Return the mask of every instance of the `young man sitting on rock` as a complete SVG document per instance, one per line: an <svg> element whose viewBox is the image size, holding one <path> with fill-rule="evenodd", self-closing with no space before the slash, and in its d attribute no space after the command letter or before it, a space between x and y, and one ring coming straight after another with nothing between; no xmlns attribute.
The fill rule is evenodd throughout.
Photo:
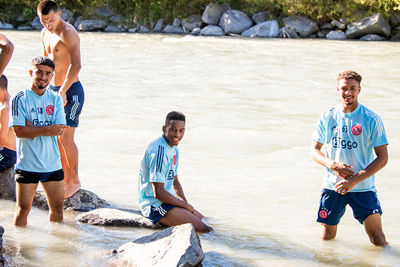
<svg viewBox="0 0 400 267"><path fill-rule="evenodd" d="M162 128L163 135L155 140L148 146L142 159L138 182L139 198L139 202L142 214L154 223L158 222L168 227L188 223L192 223L196 231L202 233L209 232L213 229L201 221L204 216L191 206L186 199L181 185L178 179L178 171L179 151L177 147L184 135L185 129L185 118L184 114L173 111L167 114L165 124Z"/></svg>

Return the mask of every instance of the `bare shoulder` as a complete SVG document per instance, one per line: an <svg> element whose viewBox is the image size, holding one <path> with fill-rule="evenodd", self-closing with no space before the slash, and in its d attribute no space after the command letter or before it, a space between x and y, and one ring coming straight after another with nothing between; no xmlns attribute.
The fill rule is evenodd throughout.
<svg viewBox="0 0 400 267"><path fill-rule="evenodd" d="M65 42L74 42L79 41L79 37L78 33L74 27L70 24L69 23L65 23L65 27L60 34L60 38Z"/></svg>

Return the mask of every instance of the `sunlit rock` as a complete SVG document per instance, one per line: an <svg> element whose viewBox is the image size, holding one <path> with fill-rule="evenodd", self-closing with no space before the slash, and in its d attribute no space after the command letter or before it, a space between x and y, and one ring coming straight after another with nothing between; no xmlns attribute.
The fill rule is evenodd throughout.
<svg viewBox="0 0 400 267"><path fill-rule="evenodd" d="M202 21L201 16L197 15L192 15L182 20L182 25L186 32L190 33L196 28L200 28L203 22Z"/></svg>
<svg viewBox="0 0 400 267"><path fill-rule="evenodd" d="M341 31L331 31L326 35L326 39L331 40L344 40L348 37L346 37L346 33L345 33Z"/></svg>
<svg viewBox="0 0 400 267"><path fill-rule="evenodd" d="M44 26L41 24L40 19L37 15L31 23L32 29L35 30L42 30Z"/></svg>
<svg viewBox="0 0 400 267"><path fill-rule="evenodd" d="M273 38L278 37L279 33L279 26L277 21L275 20L271 20L269 21L263 22L256 25L247 30L242 33L242 36L247 37L256 37Z"/></svg>
<svg viewBox="0 0 400 267"><path fill-rule="evenodd" d="M285 27L289 27L293 29L303 38L308 37L311 35L315 33L319 30L317 23L307 17L303 16L291 16L289 17L283 18L283 22L285 26Z"/></svg>
<svg viewBox="0 0 400 267"><path fill-rule="evenodd" d="M202 21L207 24L212 25L217 25L219 22L222 15L223 14L230 8L228 4L224 4L216 2L210 2L206 7L202 15Z"/></svg>
<svg viewBox="0 0 400 267"><path fill-rule="evenodd" d="M264 22L271 18L271 12L269 11L262 11L264 12L259 12L255 14L252 16L252 20L257 24Z"/></svg>
<svg viewBox="0 0 400 267"><path fill-rule="evenodd" d="M223 29L226 34L232 33L236 34L240 34L244 31L248 29L252 24L252 21L244 12L236 10L228 10L221 16L220 21L218 25Z"/></svg>
<svg viewBox="0 0 400 267"><path fill-rule="evenodd" d="M385 41L386 39L386 38L379 35L373 34L370 34L366 35L360 38L360 40L365 41Z"/></svg>
<svg viewBox="0 0 400 267"><path fill-rule="evenodd" d="M214 25L209 25L201 29L200 35L207 36L221 36L225 35L224 31L219 27Z"/></svg>
<svg viewBox="0 0 400 267"><path fill-rule="evenodd" d="M346 36L350 39L360 38L365 35L371 34L375 34L387 37L389 37L391 33L391 28L388 22L382 15L378 13L371 16L363 19L359 21L351 23L347 26Z"/></svg>
<svg viewBox="0 0 400 267"><path fill-rule="evenodd" d="M88 20L83 20L78 26L78 30L81 31L100 31L105 29L107 25L105 21L103 20L94 19L90 19Z"/></svg>

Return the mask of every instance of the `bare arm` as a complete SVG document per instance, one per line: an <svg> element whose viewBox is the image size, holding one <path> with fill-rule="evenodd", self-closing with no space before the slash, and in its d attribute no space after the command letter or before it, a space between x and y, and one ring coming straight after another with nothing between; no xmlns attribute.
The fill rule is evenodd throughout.
<svg viewBox="0 0 400 267"><path fill-rule="evenodd" d="M178 179L178 176L174 176L174 179L173 184L174 190L177 196L186 202L187 202L187 200L184 194L183 189Z"/></svg>
<svg viewBox="0 0 400 267"><path fill-rule="evenodd" d="M48 54L45 48L44 40L46 31L46 28L43 28L41 32L41 40L43 48L43 54L44 56L48 56Z"/></svg>
<svg viewBox="0 0 400 267"><path fill-rule="evenodd" d="M321 165L331 170L339 176L343 178L346 178L354 174L354 173L351 166L344 163L336 162L326 157L326 155L322 153L321 148L324 145L314 140L312 146L311 151L311 155L312 159Z"/></svg>
<svg viewBox="0 0 400 267"><path fill-rule="evenodd" d="M66 126L62 124L55 124L47 126L33 126L28 121L26 126L13 126L15 133L18 138L34 138L40 136L60 136Z"/></svg>
<svg viewBox="0 0 400 267"><path fill-rule="evenodd" d="M380 170L387 164L388 160L388 156L387 145L382 145L374 148L376 156L375 160L370 163L365 169L359 171L358 173L351 176L344 180L343 180L336 184L336 191L342 194L346 194L350 190L356 185L362 181L368 178Z"/></svg>
<svg viewBox="0 0 400 267"><path fill-rule="evenodd" d="M2 147L7 140L8 133L9 129L8 125L9 119L9 112L8 99L5 104L2 108L0 112L0 147Z"/></svg>
<svg viewBox="0 0 400 267"><path fill-rule="evenodd" d="M154 182L152 182L153 190L157 199L164 203L169 204L186 209L191 212L194 213L194 209L190 204L185 201L174 196L168 192L164 189L164 183Z"/></svg>
<svg viewBox="0 0 400 267"><path fill-rule="evenodd" d="M5 68L9 62L11 58L13 53L14 47L11 41L7 39L4 35L0 34L0 46L1 50L0 57L0 74L1 76Z"/></svg>

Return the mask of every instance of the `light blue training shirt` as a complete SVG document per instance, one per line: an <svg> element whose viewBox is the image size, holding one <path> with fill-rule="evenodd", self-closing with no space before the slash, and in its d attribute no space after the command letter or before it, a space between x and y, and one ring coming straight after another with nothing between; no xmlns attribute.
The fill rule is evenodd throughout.
<svg viewBox="0 0 400 267"><path fill-rule="evenodd" d="M43 95L39 96L31 89L27 89L17 93L12 100L12 111L10 114L9 126L26 126L26 120L35 126L46 126L56 124L66 124L65 117L64 108L61 96L46 89ZM16 169L32 172L44 173L51 172L62 169L59 150L57 142L56 136L39 136L34 138L17 138L17 160Z"/></svg>
<svg viewBox="0 0 400 267"><path fill-rule="evenodd" d="M345 163L353 167L353 171L355 174L367 167L375 158L374 147L388 144L383 123L380 117L371 110L360 104L358 106L352 113L344 113L341 105L334 107L320 115L313 137L313 140L326 145L326 154L328 158L337 162ZM357 184L350 192L376 191L375 184L375 175L372 176ZM324 177L323 188L335 190L336 183L341 180L335 173L326 167L326 172Z"/></svg>
<svg viewBox="0 0 400 267"><path fill-rule="evenodd" d="M155 182L164 183L165 190L175 196L176 196L173 186L173 177L178 175L177 168L178 170L179 152L177 146L170 147L165 140L163 135L155 140L148 146L142 159L138 182L139 200L140 208L143 215L147 217L149 216L151 210L151 206L158 208L162 203L160 200L156 199L151 182Z"/></svg>

